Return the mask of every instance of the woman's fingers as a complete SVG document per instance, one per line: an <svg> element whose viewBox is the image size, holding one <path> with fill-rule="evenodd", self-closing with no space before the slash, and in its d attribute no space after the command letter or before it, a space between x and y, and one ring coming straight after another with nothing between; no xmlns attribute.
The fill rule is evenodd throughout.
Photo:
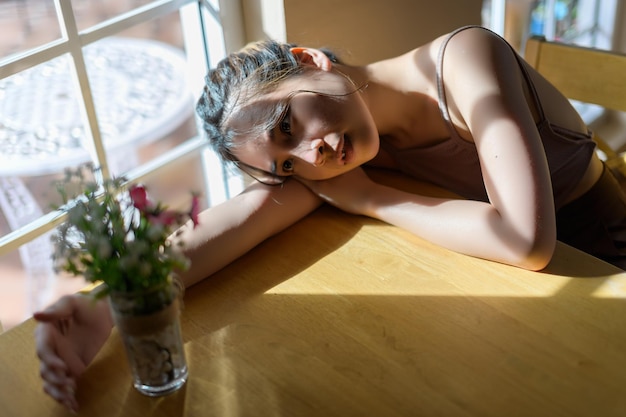
<svg viewBox="0 0 626 417"><path fill-rule="evenodd" d="M75 374L71 369L78 366L70 365L57 355L54 349L50 348L51 345L39 345L38 351L38 355L41 361L40 366L40 375L43 381L43 388L46 393L73 412L77 412L78 408L78 404L75 396L76 386L76 380L71 375ZM80 364L78 368L84 369L84 365Z"/></svg>
<svg viewBox="0 0 626 417"><path fill-rule="evenodd" d="M56 385L65 385L71 378L67 374L67 368L64 363L59 363L58 358L54 358L56 363L53 364L42 361L40 364L40 375L44 381L46 381Z"/></svg>
<svg viewBox="0 0 626 417"><path fill-rule="evenodd" d="M58 402L66 407L70 410L76 413L78 410L78 403L76 399L75 392L75 386L69 385L57 385L48 383L44 383L44 387L43 388L45 392Z"/></svg>
<svg viewBox="0 0 626 417"><path fill-rule="evenodd" d="M69 318L73 313L75 308L74 299L70 296L63 296L56 302L45 309L34 313L33 316L37 321L44 322L48 322L65 318Z"/></svg>

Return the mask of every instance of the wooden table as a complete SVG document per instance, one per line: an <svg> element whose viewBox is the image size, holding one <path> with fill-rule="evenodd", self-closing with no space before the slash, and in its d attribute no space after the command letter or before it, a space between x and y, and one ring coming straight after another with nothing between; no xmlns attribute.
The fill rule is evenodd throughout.
<svg viewBox="0 0 626 417"><path fill-rule="evenodd" d="M78 395L81 416L343 416L551 416L625 416L626 412L626 273L564 245L558 246L554 260L544 272L535 273L457 254L437 247L399 229L362 217L348 215L327 206L314 213L186 293L183 326L191 378L182 390L170 396L156 399L142 396L133 389L119 338L116 332L79 383ZM0 336L0 416L61 416L69 414L41 391L33 343L33 321L28 321Z"/></svg>

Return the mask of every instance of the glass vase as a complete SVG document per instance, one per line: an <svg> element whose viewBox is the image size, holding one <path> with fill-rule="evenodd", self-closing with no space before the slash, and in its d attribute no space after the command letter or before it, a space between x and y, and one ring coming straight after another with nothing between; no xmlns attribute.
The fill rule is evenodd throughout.
<svg viewBox="0 0 626 417"><path fill-rule="evenodd" d="M111 292L109 300L115 324L123 342L132 375L134 387L142 394L150 396L159 396L168 394L177 390L185 384L188 373L180 324L181 292L180 287L171 281L162 285L139 292Z"/></svg>

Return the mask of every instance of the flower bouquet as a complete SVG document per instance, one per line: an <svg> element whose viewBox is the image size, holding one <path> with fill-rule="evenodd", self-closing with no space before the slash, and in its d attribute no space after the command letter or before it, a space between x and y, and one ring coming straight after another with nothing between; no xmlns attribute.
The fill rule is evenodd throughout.
<svg viewBox="0 0 626 417"><path fill-rule="evenodd" d="M53 256L57 269L82 277L89 282L102 284L95 293L98 298L108 295L114 320L125 346L133 377L135 388L147 395L161 395L179 389L186 381L187 369L182 341L179 316L182 287L174 277L175 271L187 269L188 261L181 249L171 238L174 229L190 220L196 226L199 208L198 197L193 195L189 211L184 212L171 210L149 200L145 187L138 185L127 185L124 178L105 179L101 184L86 181L83 168L73 172L67 170L65 180L56 185L65 204L59 209L67 212L67 221L59 226L53 238L55 249ZM75 198L68 198L67 187L80 186L81 193Z"/></svg>

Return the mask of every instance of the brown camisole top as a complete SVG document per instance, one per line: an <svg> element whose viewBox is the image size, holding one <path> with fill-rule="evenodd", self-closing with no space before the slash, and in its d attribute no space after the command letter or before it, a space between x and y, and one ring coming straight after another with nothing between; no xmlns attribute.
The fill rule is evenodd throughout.
<svg viewBox="0 0 626 417"><path fill-rule="evenodd" d="M448 42L457 33L471 27L477 27L488 30L479 26L465 26L451 33L441 46L439 53L436 71L440 111L450 130L450 137L446 140L430 146L405 149L396 149L384 142L380 144L392 157L401 171L417 179L429 182L469 199L488 201L482 177L478 153L474 143L469 142L460 137L453 126L448 110L442 75L444 52ZM525 80L529 87L540 118L537 128L542 139L550 171L556 208L558 210L585 173L595 148L591 132L583 134L554 125L546 119L536 90L518 54L513 50L520 66Z"/></svg>

